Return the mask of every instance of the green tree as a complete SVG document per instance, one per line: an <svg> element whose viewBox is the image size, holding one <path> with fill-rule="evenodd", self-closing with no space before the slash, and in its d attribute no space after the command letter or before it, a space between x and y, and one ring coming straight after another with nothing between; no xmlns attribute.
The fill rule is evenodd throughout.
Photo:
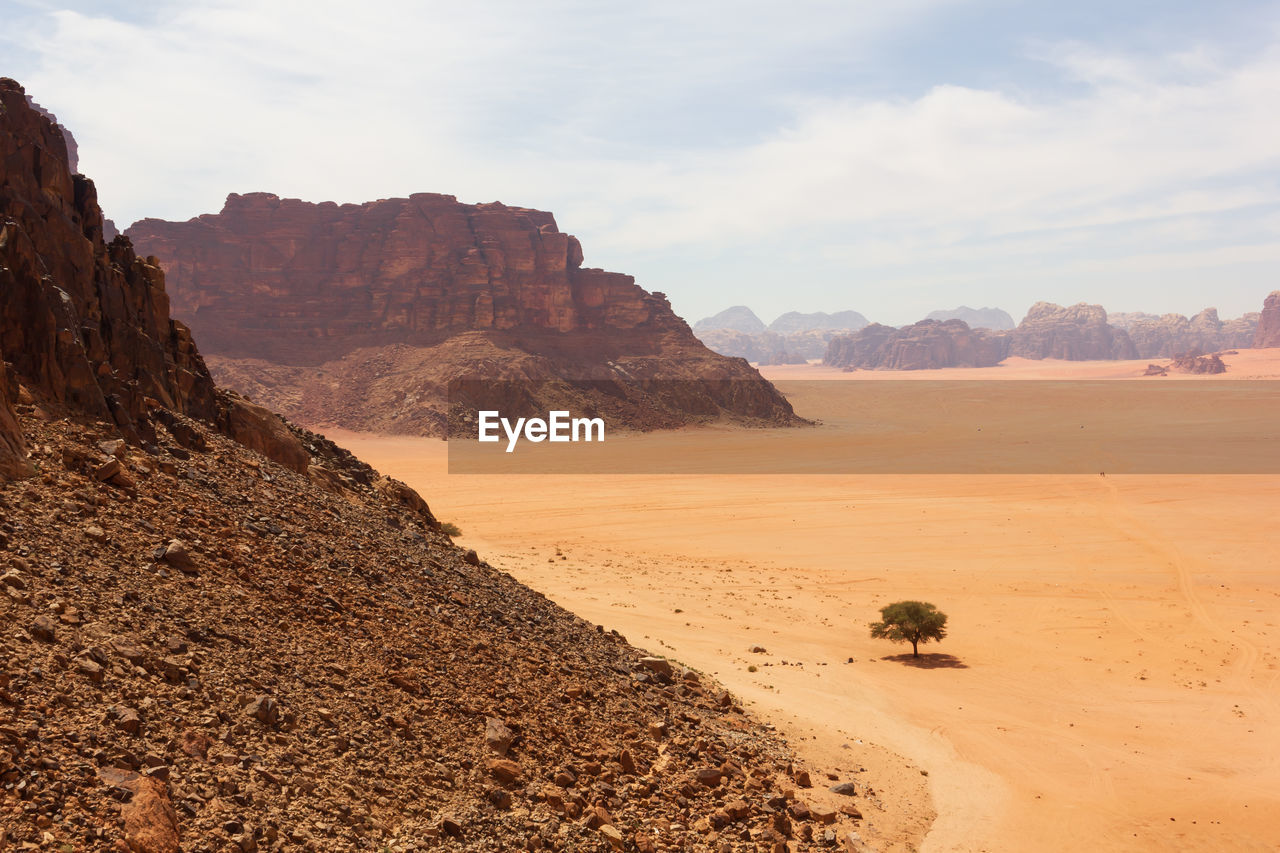
<svg viewBox="0 0 1280 853"><path fill-rule="evenodd" d="M871 638L886 639L896 642L910 642L913 647L913 656L918 657L918 645L923 642L940 641L945 637L947 616L930 603L917 601L899 601L881 608L881 621L871 623Z"/></svg>

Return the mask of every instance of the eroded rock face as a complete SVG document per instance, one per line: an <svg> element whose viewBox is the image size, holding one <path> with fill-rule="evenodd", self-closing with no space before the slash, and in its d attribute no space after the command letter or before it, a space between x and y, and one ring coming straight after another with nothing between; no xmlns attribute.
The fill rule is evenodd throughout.
<svg viewBox="0 0 1280 853"><path fill-rule="evenodd" d="M1127 332L1108 325L1106 311L1100 306L1081 303L1068 308L1047 302L1036 302L1013 333L1008 355L1033 359L1094 360L1132 359L1138 357L1137 350Z"/></svg>
<svg viewBox="0 0 1280 853"><path fill-rule="evenodd" d="M215 388L185 326L170 319L163 275L159 267L136 257L127 240L103 243L103 222L92 181L70 172L65 139L57 126L29 106L21 87L12 80L0 80L0 160L4 167L0 189L0 349L20 382L57 402L88 415L114 421L125 435L135 441L149 433L147 413L153 402L177 412L210 419L217 415Z"/></svg>
<svg viewBox="0 0 1280 853"><path fill-rule="evenodd" d="M26 450L22 434L13 407L13 402L4 365L0 362L0 481L26 476L31 470L26 461Z"/></svg>
<svg viewBox="0 0 1280 853"><path fill-rule="evenodd" d="M187 419L203 421L273 459L303 472L310 456L298 434L275 416L217 389L187 327L171 318L164 274L154 258L139 259L127 237L104 242L104 222L92 180L71 172L64 132L47 116L32 108L20 84L0 78L0 301L0 349L5 365L0 382L0 479L29 474L22 435L14 418L14 404L21 398L50 412L109 422L133 445L153 445L161 440L158 428L180 446L194 435ZM95 460L84 459L76 464L91 468Z"/></svg>
<svg viewBox="0 0 1280 853"><path fill-rule="evenodd" d="M1253 313L1228 321L1220 321L1216 308L1205 309L1189 319L1183 315L1172 313L1160 316L1138 313L1108 315L1108 321L1113 327L1125 329L1131 339L1140 357L1174 357L1193 352L1206 352L1251 346L1259 314Z"/></svg>
<svg viewBox="0 0 1280 853"><path fill-rule="evenodd" d="M924 320L900 329L874 324L853 335L833 339L824 360L825 364L847 368L912 370L951 367L992 367L1006 357L1010 340L1007 334L971 329L962 320Z"/></svg>
<svg viewBox="0 0 1280 853"><path fill-rule="evenodd" d="M1274 291L1265 298L1263 310L1258 321L1256 330L1252 345L1257 348L1274 347L1280 347L1280 291Z"/></svg>
<svg viewBox="0 0 1280 853"><path fill-rule="evenodd" d="M440 432L449 380L462 377L533 382L554 379L615 383L616 396L636 404L622 424L642 428L674 425L721 414L781 424L795 419L786 401L747 364L719 356L702 346L660 293L647 293L626 275L582 267L583 255L578 239L559 231L551 213L499 204L464 205L450 195L422 194L358 205L316 204L257 193L229 196L222 212L182 223L143 219L125 232L140 246L163 257L175 315L188 321L221 382L303 422L423 434ZM652 380L697 380L710 380L691 410L673 395L645 395L643 384ZM734 393L723 393L712 380L731 382Z"/></svg>

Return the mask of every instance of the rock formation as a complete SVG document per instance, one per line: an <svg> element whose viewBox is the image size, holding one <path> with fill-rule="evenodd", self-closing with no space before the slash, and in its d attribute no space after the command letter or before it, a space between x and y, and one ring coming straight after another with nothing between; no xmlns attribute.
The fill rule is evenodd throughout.
<svg viewBox="0 0 1280 853"><path fill-rule="evenodd" d="M992 367L1005 358L1009 345L1008 334L971 329L962 320L924 320L899 329L875 323L852 335L838 337L832 340L824 359L824 364L846 368L910 370L950 367Z"/></svg>
<svg viewBox="0 0 1280 853"><path fill-rule="evenodd" d="M714 315L703 319L694 324L693 331L697 333L713 330L729 330L749 334L754 334L765 331L766 326L752 310L745 306L733 306Z"/></svg>
<svg viewBox="0 0 1280 853"><path fill-rule="evenodd" d="M170 318L163 273L155 263L138 259L126 238L103 242L103 220L92 181L70 172L64 135L52 121L30 107L21 87L12 80L0 79L0 280L0 350L11 377L0 388L7 400L0 404L0 468L12 473L23 466L12 456L22 444L7 413L21 389L55 405L112 422L131 443L155 444L157 419L184 415L217 423L228 435L255 442L271 456L304 465L297 439L273 427L270 434L260 434L264 421L243 417L245 402L217 390L186 327Z"/></svg>
<svg viewBox="0 0 1280 853"><path fill-rule="evenodd" d="M962 320L972 329L984 328L997 331L1014 329L1016 325L1011 316L1001 309L984 307L979 309L974 309L963 305L955 309L939 310L930 312L925 319L944 321L954 319Z"/></svg>
<svg viewBox="0 0 1280 853"><path fill-rule="evenodd" d="M318 436L302 432L214 387L185 328L169 319L160 269L135 257L126 238L104 245L90 182L71 177L57 128L28 107L16 82L0 79L0 339L6 363L0 376L0 554L0 849L130 851L601 850L718 849L746 838L773 851L812 842L830 846L855 827L861 813L805 804L809 776L782 742L712 680L635 649L620 636L579 619L448 540L421 498ZM283 440L306 457L269 458Z"/></svg>
<svg viewBox="0 0 1280 853"><path fill-rule="evenodd" d="M1280 347L1280 291L1274 291L1266 297L1262 311L1258 321L1255 335L1251 346L1257 348Z"/></svg>
<svg viewBox="0 0 1280 853"><path fill-rule="evenodd" d="M58 117L26 95L27 104L33 110L51 121L62 136L65 143L69 170L73 175L79 171L78 154L78 145L71 131L58 121ZM108 240L112 239L115 235L108 235Z"/></svg>
<svg viewBox="0 0 1280 853"><path fill-rule="evenodd" d="M1193 351L1207 352L1251 346L1259 314L1253 313L1228 321L1221 321L1215 308L1207 308L1191 318L1174 313L1159 316L1137 312L1108 314L1108 323L1127 332L1141 358L1164 357L1172 358Z"/></svg>
<svg viewBox="0 0 1280 853"><path fill-rule="evenodd" d="M1012 333L1008 355L1034 359L1092 360L1133 359L1138 357L1137 351L1127 332L1108 325L1106 311L1100 306L1081 303L1070 307L1065 307L1045 302L1038 302L1028 310L1027 315Z"/></svg>
<svg viewBox="0 0 1280 853"><path fill-rule="evenodd" d="M607 396L628 401L629 409L617 415L621 426L644 428L672 426L720 416L778 424L795 420L786 401L748 365L708 351L673 312L663 294L643 291L630 276L582 267L583 255L578 239L559 231L550 213L498 204L467 205L445 195L423 194L356 205L316 204L257 193L229 196L222 212L180 223L149 219L134 224L126 233L141 249L162 257L175 316L188 321L218 379L299 421L405 433L432 434L442 430L447 383L461 377L532 383L573 383L586 406ZM688 394L660 394L652 382L679 381ZM584 384L610 383L611 391L584 390Z"/></svg>

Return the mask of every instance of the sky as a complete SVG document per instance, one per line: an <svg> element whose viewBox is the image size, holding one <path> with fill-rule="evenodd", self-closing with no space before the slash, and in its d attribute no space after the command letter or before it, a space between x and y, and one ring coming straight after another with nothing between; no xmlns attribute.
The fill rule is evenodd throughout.
<svg viewBox="0 0 1280 853"><path fill-rule="evenodd" d="M1280 2L884 0L649 0L641 4L570 0L459 2L284 0L65 2L0 0L0 75L15 77L78 138L81 170L95 180L106 214L122 226L144 217L183 219L220 210L227 193L263 191L314 201L358 202L428 191L553 211L560 228L581 238L588 265L629 273L646 289L665 292L690 323L736 303L748 305L767 322L783 312L857 310L876 321L905 325L938 308L996 306L1018 318L1036 301L1101 303L1110 310L1190 313L1215 305L1224 318L1255 310L1280 281Z"/></svg>

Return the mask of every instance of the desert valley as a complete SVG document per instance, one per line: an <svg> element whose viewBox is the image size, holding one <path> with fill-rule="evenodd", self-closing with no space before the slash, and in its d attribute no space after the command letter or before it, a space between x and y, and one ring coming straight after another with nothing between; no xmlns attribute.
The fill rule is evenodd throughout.
<svg viewBox="0 0 1280 853"><path fill-rule="evenodd" d="M1275 792L1280 789L1280 583L1273 517L1280 490L1274 475L753 475L752 435L701 431L645 435L642 458L714 455L742 473L677 475L449 475L446 446L436 440L337 433L339 444L437 498L434 508L461 528L465 542L570 609L618 630L636 643L712 674L785 732L800 755L820 769L866 768L879 804L863 808L868 843L878 850L1267 850L1280 838ZM917 660L867 636L866 625L885 603L905 598L933 600L951 616L949 637ZM764 371L804 415L832 425L799 432L788 441L811 442L851 413L833 410L822 384L793 379L815 368L781 367ZM1146 362L1053 362L1009 364L999 375L1009 380L1093 378L1138 381ZM1280 349L1241 351L1227 370L1260 379L1280 379ZM988 376L992 369L911 373L919 378ZM501 519L491 515L494 493L503 494Z"/></svg>
<svg viewBox="0 0 1280 853"><path fill-rule="evenodd" d="M302 15L231 1L102 11L18 3L4 42L56 97L62 120L6 75L0 89L0 853L422 853L940 853L1280 850L1280 297L1274 285L1274 160L1262 114L1280 70L1224 55L1114 17L1112 36L1154 38L1150 63L1090 53L1076 22L1011 10L1008 39L977 10L877 16L802 5L782 15L696 8L616 12L510 7L492 20L396 7ZM52 72L99 49L110 74ZM901 606L936 616L930 627L889 622ZM574 441L556 439L556 418L573 418ZM510 440L476 440L500 421ZM1247 15L1223 30L1266 30ZM1001 73L967 55L1004 56ZM120 74L108 99L95 84Z"/></svg>

